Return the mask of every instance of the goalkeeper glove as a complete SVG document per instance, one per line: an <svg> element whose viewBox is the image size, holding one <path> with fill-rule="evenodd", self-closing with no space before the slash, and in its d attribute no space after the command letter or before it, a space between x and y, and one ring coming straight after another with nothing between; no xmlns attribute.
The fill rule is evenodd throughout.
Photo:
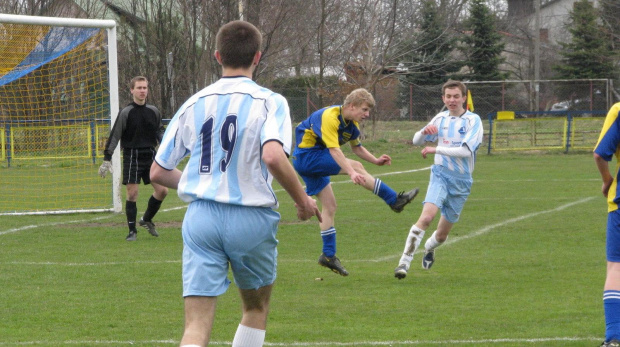
<svg viewBox="0 0 620 347"><path fill-rule="evenodd" d="M113 172L112 165L111 161L103 161L103 162L98 171L99 175L104 179L108 171L111 173Z"/></svg>

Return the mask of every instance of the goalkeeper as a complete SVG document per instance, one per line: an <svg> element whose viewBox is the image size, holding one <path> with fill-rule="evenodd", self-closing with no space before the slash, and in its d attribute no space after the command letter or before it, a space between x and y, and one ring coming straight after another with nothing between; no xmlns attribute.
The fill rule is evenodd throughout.
<svg viewBox="0 0 620 347"><path fill-rule="evenodd" d="M130 92L133 98L132 102L120 111L110 133L104 148L104 161L99 170L99 175L104 178L108 171L112 172L111 158L115 149L120 141L123 152L123 178L122 182L126 187L126 199L125 208L129 233L126 238L127 241L135 241L137 237L136 219L137 215L137 202L140 180L145 184L152 184L154 191L148 202L147 209L138 224L147 229L149 233L155 237L159 236L152 221L168 193L168 188L150 181L150 169L156 153L155 148L161 141L165 130L162 121L162 116L159 110L154 106L146 103L148 92L148 81L145 77L137 76L130 81Z"/></svg>

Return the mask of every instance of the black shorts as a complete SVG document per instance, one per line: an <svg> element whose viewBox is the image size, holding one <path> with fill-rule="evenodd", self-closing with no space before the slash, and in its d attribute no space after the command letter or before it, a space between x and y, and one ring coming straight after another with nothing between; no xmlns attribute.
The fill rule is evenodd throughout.
<svg viewBox="0 0 620 347"><path fill-rule="evenodd" d="M152 148L127 148L123 150L123 178L122 185L133 184L139 184L141 180L146 184L150 184L150 169L155 157L156 151Z"/></svg>

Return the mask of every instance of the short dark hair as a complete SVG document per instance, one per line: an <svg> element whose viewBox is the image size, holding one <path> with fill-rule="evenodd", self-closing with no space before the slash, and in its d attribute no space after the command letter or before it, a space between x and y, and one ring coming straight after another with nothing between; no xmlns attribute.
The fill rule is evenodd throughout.
<svg viewBox="0 0 620 347"><path fill-rule="evenodd" d="M467 88L465 84L459 81L455 80L448 80L442 87L442 95L446 94L445 93L445 90L449 88L459 88L461 91L463 96L467 94Z"/></svg>
<svg viewBox="0 0 620 347"><path fill-rule="evenodd" d="M216 36L216 48L220 55L223 66L233 68L247 68L251 66L255 55L260 49L262 42L262 36L260 32L255 26L248 22L237 20L223 25L219 30Z"/></svg>
<svg viewBox="0 0 620 347"><path fill-rule="evenodd" d="M134 89L136 82L141 81L146 81L148 84L148 81L146 77L142 76L135 76L137 77L133 77L130 82L130 89Z"/></svg>

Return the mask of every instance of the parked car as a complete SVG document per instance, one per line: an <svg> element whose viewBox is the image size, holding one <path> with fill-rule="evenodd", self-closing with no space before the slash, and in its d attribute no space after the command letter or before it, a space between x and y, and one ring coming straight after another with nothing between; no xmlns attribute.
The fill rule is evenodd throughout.
<svg viewBox="0 0 620 347"><path fill-rule="evenodd" d="M571 100L567 100L561 101L556 103L551 106L550 111L588 111L592 110L605 109L607 108L605 96L600 90L595 90L593 94L594 99L592 102L590 96L586 96L582 98L576 98Z"/></svg>

